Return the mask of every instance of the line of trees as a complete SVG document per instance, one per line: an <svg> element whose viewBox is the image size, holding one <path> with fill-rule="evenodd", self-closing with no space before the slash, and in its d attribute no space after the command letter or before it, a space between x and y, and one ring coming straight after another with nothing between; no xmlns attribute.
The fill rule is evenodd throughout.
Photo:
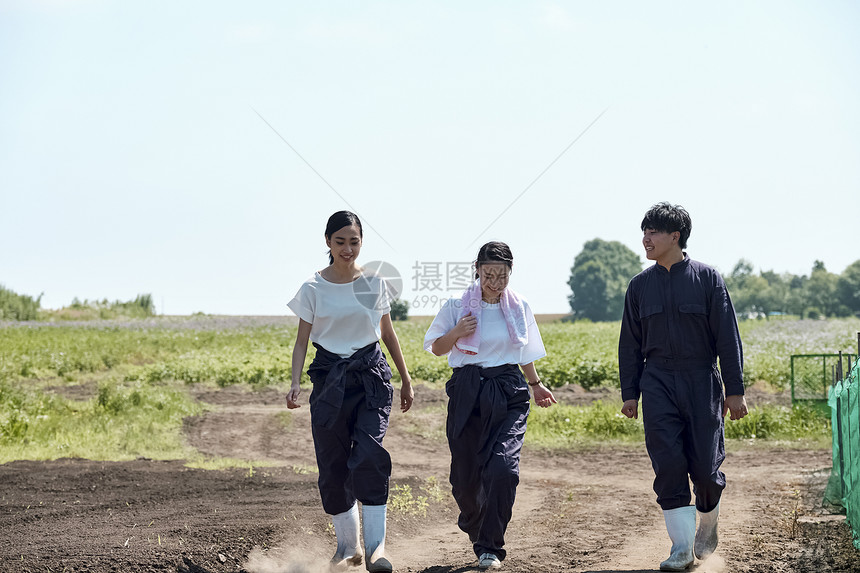
<svg viewBox="0 0 860 573"><path fill-rule="evenodd" d="M767 317L780 314L796 315L803 318L840 317L860 314L860 259L851 264L840 274L828 272L822 261L815 261L810 275L779 274L771 270L755 273L749 260L741 259L725 280L737 312L750 317L762 316Z"/></svg>
<svg viewBox="0 0 860 573"><path fill-rule="evenodd" d="M823 262L816 260L809 276L767 271L754 272L752 262L742 258L724 278L737 313L740 318L768 317L785 314L807 318L840 317L860 314L860 259L854 262L839 275L827 271ZM585 243L581 252L575 257L568 283L572 291L569 297L571 312L570 318L574 320L611 321L620 320L628 281L642 270L642 263L638 255L620 242L596 239Z"/></svg>

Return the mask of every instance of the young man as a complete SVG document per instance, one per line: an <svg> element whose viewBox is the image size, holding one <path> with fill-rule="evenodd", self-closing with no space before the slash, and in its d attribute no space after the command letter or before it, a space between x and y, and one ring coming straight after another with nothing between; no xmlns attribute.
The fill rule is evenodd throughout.
<svg viewBox="0 0 860 573"><path fill-rule="evenodd" d="M619 344L619 364L623 404L621 412L630 418L638 418L638 401L641 394L646 445L655 473L654 487L672 544L670 557L659 566L662 571L683 571L694 563L694 555L701 560L713 552L717 544L717 523L721 493L725 486L725 475L719 469L725 456L723 419L730 410L733 421L748 414L744 396L742 348L735 313L723 279L715 269L689 258L684 251L691 229L691 218L683 207L663 202L653 206L646 214L641 224L646 258L657 263L632 278L627 290ZM691 506L690 479L696 496L695 506ZM701 521L696 531L697 509ZM719 356L720 370L715 365Z"/></svg>

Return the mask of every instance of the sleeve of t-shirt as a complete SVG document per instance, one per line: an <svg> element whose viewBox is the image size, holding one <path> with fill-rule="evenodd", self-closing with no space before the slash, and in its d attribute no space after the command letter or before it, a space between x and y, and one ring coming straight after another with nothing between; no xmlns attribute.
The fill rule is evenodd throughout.
<svg viewBox="0 0 860 573"><path fill-rule="evenodd" d="M425 335L424 342L424 349L428 351L432 352L431 348L436 339L444 335L456 325L458 318L458 310L455 303L458 299L451 298L446 301L434 319Z"/></svg>
<svg viewBox="0 0 860 573"><path fill-rule="evenodd" d="M308 283L304 283L291 301L287 305L300 319L312 325L315 313L315 301L314 292Z"/></svg>
<svg viewBox="0 0 860 573"><path fill-rule="evenodd" d="M525 314L528 327L528 341L521 353L520 364L525 365L544 357L547 355L534 315L528 303L523 301L525 308Z"/></svg>

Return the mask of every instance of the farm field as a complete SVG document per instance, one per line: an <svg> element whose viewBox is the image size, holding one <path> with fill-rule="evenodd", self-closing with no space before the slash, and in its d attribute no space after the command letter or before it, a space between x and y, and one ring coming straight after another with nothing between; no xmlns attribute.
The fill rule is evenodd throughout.
<svg viewBox="0 0 860 573"><path fill-rule="evenodd" d="M0 542L0 571L43 571L322 572L333 548L333 532L319 502L307 406L288 413L283 405L293 328L289 319L204 317L186 320L51 326L26 324L0 326ZM653 476L643 443L634 434L629 438L572 440L561 447L527 439L513 520L508 530L506 572L541 571L616 572L653 571L667 555L669 543L651 487ZM820 506L832 459L825 439L732 439L724 467L729 483L723 502L720 549L697 572L857 571L860 563L843 516L830 515ZM398 572L449 573L477 570L466 536L455 528L456 513L447 482L448 452L444 437L445 362L419 349L426 321L395 323L412 373L427 382L417 384L415 408L407 414L394 413L386 442L394 462L387 547ZM853 351L860 321L743 323L749 371L767 364L747 395L751 406L782 405L788 402L784 357L796 352ZM561 404L574 408L619 400L611 378L617 325L540 325L551 354L541 372L556 372L555 393ZM529 433L537 434L543 418L538 414ZM563 384L563 376L576 377L583 383Z"/></svg>

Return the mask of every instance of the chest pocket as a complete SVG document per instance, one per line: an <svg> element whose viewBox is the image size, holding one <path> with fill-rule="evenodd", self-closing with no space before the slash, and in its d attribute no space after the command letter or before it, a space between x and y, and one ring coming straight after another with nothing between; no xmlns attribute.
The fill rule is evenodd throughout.
<svg viewBox="0 0 860 573"><path fill-rule="evenodd" d="M679 312L689 314L700 314L702 315L707 314L707 310L706 306L698 304L683 304L678 307Z"/></svg>
<svg viewBox="0 0 860 573"><path fill-rule="evenodd" d="M640 306L639 313L639 318L644 319L663 312L663 305L646 305L644 306Z"/></svg>

